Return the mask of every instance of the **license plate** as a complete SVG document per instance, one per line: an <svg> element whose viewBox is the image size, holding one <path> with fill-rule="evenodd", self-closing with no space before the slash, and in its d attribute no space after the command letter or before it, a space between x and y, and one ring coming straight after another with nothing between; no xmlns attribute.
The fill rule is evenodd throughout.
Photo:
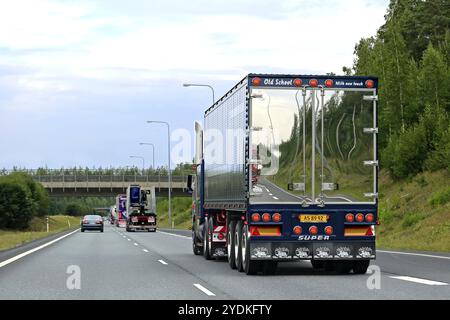
<svg viewBox="0 0 450 320"><path fill-rule="evenodd" d="M300 215L300 222L311 223L326 223L327 221L327 215Z"/></svg>

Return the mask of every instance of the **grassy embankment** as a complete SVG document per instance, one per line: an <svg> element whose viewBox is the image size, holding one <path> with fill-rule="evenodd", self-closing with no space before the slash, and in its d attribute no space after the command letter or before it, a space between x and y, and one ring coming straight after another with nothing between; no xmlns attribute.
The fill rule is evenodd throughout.
<svg viewBox="0 0 450 320"><path fill-rule="evenodd" d="M28 229L21 231L0 230L0 250L9 249L46 236L71 229L75 229L79 227L80 221L80 217L74 217L61 215L49 216L49 233L46 232L46 218L33 218Z"/></svg>
<svg viewBox="0 0 450 320"><path fill-rule="evenodd" d="M380 199L379 213L381 224L377 229L377 245L382 248L412 250L422 250L450 252L450 175L446 170L432 173L428 172L422 173L411 179L398 182L393 182L383 170L380 175L379 187ZM191 201L189 197L173 199L172 209L175 220L175 228L189 229L191 216ZM158 205L159 227L169 227L167 212L167 199L159 198Z"/></svg>

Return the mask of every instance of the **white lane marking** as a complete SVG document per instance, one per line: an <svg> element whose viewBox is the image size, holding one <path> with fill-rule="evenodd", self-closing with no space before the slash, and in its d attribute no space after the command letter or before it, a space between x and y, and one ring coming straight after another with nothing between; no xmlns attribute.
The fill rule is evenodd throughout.
<svg viewBox="0 0 450 320"><path fill-rule="evenodd" d="M271 193L268 194L271 196L273 196L273 194Z"/></svg>
<svg viewBox="0 0 450 320"><path fill-rule="evenodd" d="M156 232L166 234L173 236L179 237L182 238L191 239L191 237L185 236L180 235L166 232L160 231L159 230Z"/></svg>
<svg viewBox="0 0 450 320"><path fill-rule="evenodd" d="M131 239L127 238L128 241L131 241Z"/></svg>
<svg viewBox="0 0 450 320"><path fill-rule="evenodd" d="M37 251L42 249L63 239L79 231L81 229L78 229L74 231L58 238L44 244L40 246L25 252L6 260L2 262L0 262L0 268L5 266L26 256Z"/></svg>
<svg viewBox="0 0 450 320"><path fill-rule="evenodd" d="M431 255L427 254L413 253L401 252L393 251L379 250L375 250L378 252L384 253L399 254L417 256L421 256L425 257L434 258L445 259L450 260L450 257L444 256Z"/></svg>
<svg viewBox="0 0 450 320"><path fill-rule="evenodd" d="M150 252L146 249L143 249L141 250L147 253Z"/></svg>
<svg viewBox="0 0 450 320"><path fill-rule="evenodd" d="M138 244L136 243L133 244L136 246L138 246Z"/></svg>
<svg viewBox="0 0 450 320"><path fill-rule="evenodd" d="M274 196L273 197L275 200L279 200L279 198Z"/></svg>
<svg viewBox="0 0 450 320"><path fill-rule="evenodd" d="M408 281L422 284L431 285L437 285L439 286L448 285L448 283L441 282L424 279L406 276L389 276L390 278Z"/></svg>
<svg viewBox="0 0 450 320"><path fill-rule="evenodd" d="M216 296L215 294L201 285L199 284L193 284L196 288L200 290L204 293L209 296Z"/></svg>
<svg viewBox="0 0 450 320"><path fill-rule="evenodd" d="M161 264L165 265L169 264L167 263L163 260L158 260Z"/></svg>

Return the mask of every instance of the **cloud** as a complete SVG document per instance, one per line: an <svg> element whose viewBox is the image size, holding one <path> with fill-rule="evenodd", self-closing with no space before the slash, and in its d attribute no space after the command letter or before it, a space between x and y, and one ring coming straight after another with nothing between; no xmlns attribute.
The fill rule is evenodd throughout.
<svg viewBox="0 0 450 320"><path fill-rule="evenodd" d="M0 104L0 136L11 135L11 140L0 140L0 146L9 152L4 162L10 165L26 159L27 165L45 162L76 164L84 159L110 164L111 160L107 154L118 141L127 142L118 123L118 115L130 126L143 117L171 120L173 126L191 129L193 121L202 118L202 112L210 102L210 93L198 88L182 88L182 82L205 82L213 84L218 98L247 73L341 73L342 66L352 66L354 45L361 38L373 35L382 23L388 0L370 1L322 1L290 0L282 1L262 0L258 1L200 0L185 1L109 0L26 0L0 1ZM34 150L39 156L17 147L26 139L30 131L45 145ZM61 123L67 128L88 128L88 133L61 129L57 126ZM27 117L40 120L24 122ZM101 144L101 151L91 151ZM66 142L70 142L70 148L62 147ZM148 132L141 128L141 135ZM63 150L56 153L51 150Z"/></svg>

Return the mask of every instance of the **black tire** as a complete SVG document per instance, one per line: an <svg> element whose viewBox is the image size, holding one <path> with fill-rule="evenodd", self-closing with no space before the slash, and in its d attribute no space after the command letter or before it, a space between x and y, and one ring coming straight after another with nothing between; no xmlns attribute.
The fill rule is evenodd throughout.
<svg viewBox="0 0 450 320"><path fill-rule="evenodd" d="M265 275L273 275L275 274L277 269L278 263L277 261L264 261L262 267L262 273Z"/></svg>
<svg viewBox="0 0 450 320"><path fill-rule="evenodd" d="M235 250L235 235L234 237L236 225L236 221L230 221L228 225L227 238L227 257L229 265L231 269L236 269Z"/></svg>
<svg viewBox="0 0 450 320"><path fill-rule="evenodd" d="M83 229L81 229L81 232L85 232L85 230Z"/></svg>
<svg viewBox="0 0 450 320"><path fill-rule="evenodd" d="M248 225L245 225L242 227L241 236L242 239L241 242L242 266L244 270L244 272L248 275L256 275L261 268L261 265L262 261L258 261L252 260L250 258L251 254L250 253L250 249L248 235Z"/></svg>
<svg viewBox="0 0 450 320"><path fill-rule="evenodd" d="M193 229L192 234L192 243L193 251L194 255L201 255L202 253L202 247L198 246L197 244L198 240L196 236L195 237L195 232Z"/></svg>
<svg viewBox="0 0 450 320"><path fill-rule="evenodd" d="M102 234L104 231L103 227L101 230Z"/></svg>
<svg viewBox="0 0 450 320"><path fill-rule="evenodd" d="M204 230L203 249L203 255L206 260L211 260L210 250L209 243L209 218L206 218L204 224Z"/></svg>
<svg viewBox="0 0 450 320"><path fill-rule="evenodd" d="M330 272L331 272L335 271L335 261L324 261L324 267L325 271Z"/></svg>
<svg viewBox="0 0 450 320"><path fill-rule="evenodd" d="M312 267L315 269L323 269L324 267L324 261L318 260L311 260Z"/></svg>
<svg viewBox="0 0 450 320"><path fill-rule="evenodd" d="M351 271L352 267L352 262L350 261L335 261L335 269L338 274L347 274Z"/></svg>
<svg viewBox="0 0 450 320"><path fill-rule="evenodd" d="M370 263L370 260L361 260L357 261L353 261L353 272L356 274L364 274L366 273Z"/></svg>
<svg viewBox="0 0 450 320"><path fill-rule="evenodd" d="M243 223L241 219L240 221L238 221L235 227L234 238L234 243L235 247L234 251L235 257L235 264L236 268L239 272L243 272L244 271L242 261L242 247L241 243L242 239L242 231Z"/></svg>

